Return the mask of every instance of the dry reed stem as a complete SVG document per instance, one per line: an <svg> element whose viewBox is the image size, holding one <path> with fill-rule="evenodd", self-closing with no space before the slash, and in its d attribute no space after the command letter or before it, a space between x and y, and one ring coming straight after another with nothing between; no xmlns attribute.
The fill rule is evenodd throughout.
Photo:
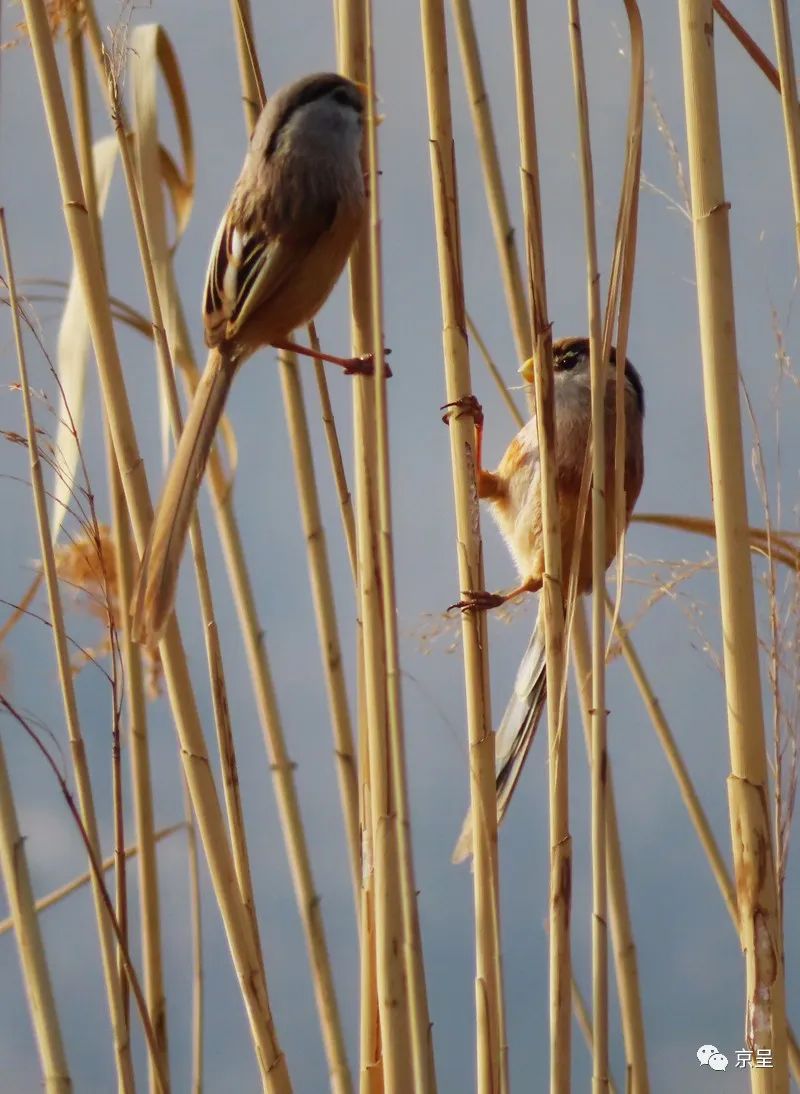
<svg viewBox="0 0 800 1094"><path fill-rule="evenodd" d="M92 875L90 871L87 871L35 901L35 909L37 914L53 906L89 883ZM154 832L154 840L157 843L187 826L183 821ZM12 917L0 920L0 936L15 928ZM105 858L100 865L102 871L107 872L114 867L116 860L116 854ZM141 851L138 843L126 848L124 852L126 859L131 859L137 857Z"/></svg>
<svg viewBox="0 0 800 1094"><path fill-rule="evenodd" d="M222 658L199 519L195 512L190 523L190 539L195 568L211 690L213 712L223 779L223 788L233 857L242 901L251 925L258 962L264 970L253 891L243 812L240 796L236 758ZM136 183L136 173L126 132L126 126L115 77L112 72L108 82L108 96L119 144L121 158L150 309L162 390L166 397L171 428L177 440L182 429L182 420L171 354L167 338L152 253L148 240L143 209ZM143 48L135 54L155 67L153 55ZM141 34L147 33L147 28L142 28Z"/></svg>
<svg viewBox="0 0 800 1094"><path fill-rule="evenodd" d="M393 798L395 805L401 894L405 936L403 953L409 997L410 1031L416 1094L435 1094L437 1086L417 901L407 783L405 737L402 702L392 518L387 386L383 340L382 260L379 185L380 178L375 105L377 99L372 15L372 0L365 0L368 101L366 127L369 175L370 289L375 370L374 391L374 415L376 434L379 553L380 562L386 669L386 683Z"/></svg>
<svg viewBox="0 0 800 1094"><path fill-rule="evenodd" d="M356 376L353 385L358 593L363 640L363 680L366 709L366 755L360 758L362 777L368 773L369 815L371 819L372 862L362 859L362 871L373 870L375 963L383 1079L388 1094L412 1089L414 1053L409 1010L406 943L398 811L399 807L393 751L392 718L387 691L387 671L383 587L388 576L381 570L376 433L381 427L374 414L374 378ZM350 257L352 340L353 353L375 352L376 372L383 367L383 330L374 326L371 293L371 264L380 261L365 223ZM366 0L343 0L338 10L340 66L347 76L364 83L369 79ZM369 936L362 923L362 936Z"/></svg>
<svg viewBox="0 0 800 1094"><path fill-rule="evenodd" d="M492 118L489 98L484 81L478 40L470 0L451 0L458 38L461 60L483 175L485 192L491 220L507 304L515 340L517 355L520 363L532 355L531 326L527 303L502 174Z"/></svg>
<svg viewBox="0 0 800 1094"><path fill-rule="evenodd" d="M43 1086L47 1094L69 1094L73 1089L64 1047L42 938L34 903L24 840L18 825L11 784L6 766L3 747L0 739L0 864L11 914L10 922L15 929L23 982L28 1000L41 1065Z"/></svg>
<svg viewBox="0 0 800 1094"><path fill-rule="evenodd" d="M628 1090L633 1094L648 1094L650 1088L648 1072L645 1033L636 953L629 908L610 760L607 775L607 864L608 898L618 991L627 1062L630 1069ZM591 708L594 701L591 688L592 650L583 606L579 604L576 608L572 631L572 650L576 681L579 691L587 758L591 763L593 743L591 735Z"/></svg>
<svg viewBox="0 0 800 1094"><path fill-rule="evenodd" d="M779 93L781 89L780 76L776 68L754 40L721 0L714 0L713 5L714 10L733 34L735 38Z"/></svg>
<svg viewBox="0 0 800 1094"><path fill-rule="evenodd" d="M592 890L592 956L593 1094L601 1094L608 1089L608 952L607 929L607 720L605 682L605 621L603 591L606 563L606 444L605 440L606 358L600 335L600 304L593 169L590 136L589 110L578 0L568 0L569 32L578 125L586 253L587 297L590 356L592 476L591 491L592 577L593 586L591 624L591 743L590 750ZM615 452L615 469L625 471L624 447L622 454ZM624 409L618 420L617 437L624 441ZM624 369L616 369L618 382L624 380ZM616 495L624 510L624 489L622 496Z"/></svg>
<svg viewBox="0 0 800 1094"><path fill-rule="evenodd" d="M477 1088L480 1094L495 1094L508 1088L498 902L497 829L494 736L492 732L489 685L487 627L483 614L463 613L462 621L473 845L473 879L475 914L477 1057ZM420 6L429 120L431 170L442 314L443 342L447 402L455 403L472 393L466 322L454 143L453 138L445 20L442 0L421 0ZM463 590L481 589L484 583L479 509L475 483L474 427L471 418L454 414L449 418L449 427L456 524L459 587Z"/></svg>
<svg viewBox="0 0 800 1094"><path fill-rule="evenodd" d="M788 1092L787 1052L783 947L771 829L767 805L768 783L754 598L747 532L747 514L727 201L725 201L718 114L711 0L680 0L679 6L702 356L714 513L717 530L721 616L724 640L725 682L732 771L727 783L739 914L740 939L745 958L747 988L745 1014L746 1043L750 1049L771 1049L775 1067L750 1071L753 1091Z"/></svg>
<svg viewBox="0 0 800 1094"><path fill-rule="evenodd" d="M121 635L120 650L125 676L130 738L132 795L138 846L140 850L139 871L140 926L145 992L150 1020L157 1040L160 1071L168 1076L167 1017L161 951L161 928L157 864L156 860L146 707L141 655L131 640L128 612L132 591L135 561L123 489L110 436L106 428L105 433L113 517L114 542L119 580L119 607L117 625ZM79 158L87 208L101 262L103 258L103 240L92 152L90 104L86 79L82 34L75 10L71 7L69 15L69 43ZM156 1090L157 1078L154 1061L149 1060L149 1090Z"/></svg>
<svg viewBox="0 0 800 1094"><path fill-rule="evenodd" d="M593 1039L591 1018L577 982L573 974L571 981L571 995L573 1014L586 1044L589 1054L593 1056ZM613 1078L609 1074L608 1090L609 1094L616 1094L616 1088Z"/></svg>
<svg viewBox="0 0 800 1094"><path fill-rule="evenodd" d="M85 300L106 409L138 547L143 552L152 518L152 507L143 463L140 457L115 340L108 298L96 289L104 283L99 258L89 225L63 94L42 0L23 0L59 178L66 223ZM173 617L160 648L185 769L211 875L246 1006L262 1075L271 1094L281 1094L291 1088L286 1064L275 1034L265 980L258 967L250 925L240 906L238 886L194 697L177 623Z"/></svg>
<svg viewBox="0 0 800 1094"><path fill-rule="evenodd" d="M310 434L302 391L302 383L296 357L282 352L279 357L284 406L292 453L299 504L306 543L308 567L334 739L334 754L336 758L340 797L344 819L347 848L349 853L357 920L359 916L360 884L360 844L358 814L358 783L355 752L349 706L344 676L333 588L314 468Z"/></svg>
<svg viewBox="0 0 800 1094"><path fill-rule="evenodd" d="M542 524L545 570L542 592L546 642L548 702L549 809L550 827L549 952L550 1094L571 1090L571 1033L570 1002L571 962L569 929L570 921L572 857L568 810L568 744L565 689L566 684L564 610L566 598L561 569L560 521L556 487L552 336L547 307L538 159L527 0L511 0L511 13L523 205L535 363L534 388L540 467Z"/></svg>
<svg viewBox="0 0 800 1094"><path fill-rule="evenodd" d="M525 421L509 389L504 380L500 371L479 331L471 317L467 311L467 324L469 333L476 343L489 373L494 381L503 400L518 430L524 427Z"/></svg>
<svg viewBox="0 0 800 1094"><path fill-rule="evenodd" d="M781 97L795 220L795 239L798 261L800 265L800 105L797 94L796 72L791 32L790 16L786 0L771 0L771 7L777 58L780 77Z"/></svg>
<svg viewBox="0 0 800 1094"><path fill-rule="evenodd" d="M616 351L618 360L626 360L632 301L637 236L643 133L644 90L644 47L641 17L636 0L624 0L630 35L631 55L625 161L609 282L603 336L603 354L604 360L611 347L615 317L617 321ZM624 573L626 530L625 514L627 509L625 478L626 427L625 408L625 378L622 370L616 370L615 409L616 416L614 478L618 574L616 612L620 610ZM612 636L616 622L613 618L610 629Z"/></svg>
<svg viewBox="0 0 800 1094"><path fill-rule="evenodd" d="M243 95L242 99L248 135L252 132L260 112L266 100L266 93L258 61L252 26L252 15L249 0L231 0L232 17L237 50L237 58Z"/></svg>
<svg viewBox="0 0 800 1094"><path fill-rule="evenodd" d="M100 842L90 776L75 695L49 523L45 490L30 395L15 287L4 215L0 212L0 229L7 280L27 432L32 488L59 680L75 781L79 799L81 816L88 842L95 857L100 858ZM92 887L119 1086L127 1094L135 1088L129 1036L124 1010L120 976L115 963L114 941L102 895L100 879L94 878Z"/></svg>
<svg viewBox="0 0 800 1094"><path fill-rule="evenodd" d="M100 225L100 207L94 169L90 111L81 31L76 8L70 4L67 13L67 32L77 148L88 213L103 266L104 258ZM112 796L116 868L114 873L116 890L115 894L116 914L126 949L129 944L123 796L121 765L120 730L121 710L115 711L112 739ZM104 429L115 539L124 534L118 527L120 510L123 520L127 521L127 514L121 494L121 486L108 430ZM109 643L112 662L123 659L123 646L131 653L131 642L125 620L126 600L122 596L119 627L109 627ZM121 987L123 1011L128 1034L130 1030L129 986L125 977L122 951L117 954L117 968ZM154 1069L151 1061L151 1091L155 1089L156 1081ZM169 1074L162 1054L161 1073ZM51 533L56 540L59 530L58 522ZM115 543L115 550L119 572L119 545ZM123 662L126 675L129 666ZM152 1023L154 1014L149 1010Z"/></svg>
<svg viewBox="0 0 800 1094"><path fill-rule="evenodd" d="M339 644L332 585L328 565L302 391L293 355L280 354L281 380L309 555L309 571L334 733L335 751L339 764L340 793L355 887L358 874L358 842L355 758ZM264 638L262 633L260 671L267 704L265 730L273 771L281 770L283 777L276 781L279 810L300 914L306 936L315 995L332 1088L343 1093L353 1089L322 916L320 899L315 890L311 864L273 685L269 678ZM252 24L248 0L234 2L234 23L239 49L239 65L244 95L246 125L252 131L266 96L252 33Z"/></svg>
<svg viewBox="0 0 800 1094"><path fill-rule="evenodd" d="M289 432L307 547L309 572L333 731L341 803L347 844L351 865L357 922L360 914L360 857L356 760L341 654L333 591L321 514L303 394L295 357L283 353L280 357L285 410ZM248 0L233 0L234 24L247 127L252 131L266 98L265 90L252 32L252 18ZM324 366L316 360L314 366L330 457L344 515L344 499L350 500L345 482L343 494L344 471ZM318 350L319 345L314 324L310 322L308 329L311 346ZM347 538L352 567L355 573L354 534Z"/></svg>
<svg viewBox="0 0 800 1094"><path fill-rule="evenodd" d="M202 1094L204 1079L204 978L199 867L196 830L186 778L182 778L182 790L187 838L187 853L192 961L192 1008L191 1031L192 1042L191 1055L192 1064L190 1089L193 1094Z"/></svg>
<svg viewBox="0 0 800 1094"><path fill-rule="evenodd" d="M255 611L237 532L230 519L231 513L212 468L212 492L217 495L218 511L226 518L223 527L223 545L235 585L241 590L237 601L249 649L251 672L255 682L267 747L275 780L279 811L296 897L305 935L315 995L332 1084L335 1090L348 1091L351 1085L341 1023L324 929L320 900L316 890L294 782L293 766L289 758L272 680L270 676L263 631L256 637L250 620L255 620ZM226 778L226 793L232 825L237 872L258 945L257 928L246 850L244 825L238 798L238 778L230 765L231 779ZM177 345L188 345L188 335L168 263L163 290L171 303L170 312L177 324ZM155 197L149 204L149 230L159 232L159 250L165 238L162 206ZM222 753L232 758L233 741L225 705L220 703L218 709L224 729L221 740ZM225 679L218 670L211 675L216 687ZM145 55L145 49L138 49L137 58ZM148 174L142 162L142 179Z"/></svg>
<svg viewBox="0 0 800 1094"><path fill-rule="evenodd" d="M737 933L739 929L736 890L721 852L672 732L650 683L623 621L619 620L617 630L617 640L677 783L681 796ZM796 1081L800 1084L800 1052L792 1030L788 1028L790 1061ZM614 611L611 601L607 598L606 605L609 615Z"/></svg>

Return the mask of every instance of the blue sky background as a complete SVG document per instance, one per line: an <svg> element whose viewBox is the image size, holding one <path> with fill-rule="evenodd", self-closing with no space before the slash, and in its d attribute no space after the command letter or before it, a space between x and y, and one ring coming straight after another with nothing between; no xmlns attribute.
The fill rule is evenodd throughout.
<svg viewBox="0 0 800 1094"><path fill-rule="evenodd" d="M415 4L377 4L375 16L378 82L386 120L380 131L387 340L393 351L390 402L397 574L409 775L419 899L440 1091L456 1094L474 1086L472 888L469 870L448 861L468 796L462 664L447 635L433 642L419 637L457 596L448 437L439 417L444 387L419 17ZM748 1089L732 1062L743 1041L743 972L738 943L637 693L620 662L609 669L610 742L644 1003L652 1085L655 1092ZM247 549L306 826L353 1064L358 1056L356 937L325 698L274 353L262 352L239 377L229 404L240 447L236 508ZM798 492L798 387L788 378L778 385L773 322L779 323L789 355L797 345L793 222L779 98L720 25L717 48L727 193L731 216L740 364L757 413L774 507L782 497L781 526L795 527ZM710 507L690 223L661 196L642 191L634 312L629 351L647 387L646 479L639 510L708 514ZM202 503L229 688L267 970L277 1028L297 1091L322 1092L326 1074L308 970L260 728L207 498ZM192 108L198 163L196 206L176 262L200 353L199 301L210 242L244 153L245 139L228 5L175 0L134 9L134 22L162 21L177 51ZM545 750L538 741L500 841L502 920L512 1087L543 1091L547 1081L547 806ZM585 330L584 246L565 5L533 2L531 17L550 312L557 337ZM731 854L725 780L729 770L723 684L680 604L662 601L636 630L637 645L727 857ZM18 277L69 277L70 255L30 50L3 53L0 118L0 203L5 205ZM90 897L86 891L41 918L77 1091L111 1091L114 1079ZM583 5L602 268L607 273L622 161L628 73L623 5ZM452 26L450 56L468 307L511 384L516 367ZM44 893L85 868L80 842L49 772L14 724L1 723L36 892ZM203 902L207 987L207 1090L255 1092L259 1085L246 1022L213 896L204 873ZM175 1090L186 1089L189 1072L190 962L184 839L177 835L160 849L170 1047ZM256 41L269 89L335 62L331 5L300 0L291 5L257 4ZM38 549L29 495L25 452L4 444L0 472L0 596L13 601L27 584ZM513 221L520 226L515 118L508 12L478 2L476 14ZM39 1089L39 1073L13 938L0 938L0 1073L2 1090L22 1094ZM7 653L8 695L66 741L50 636L30 621L17 629ZM574 841L573 955L579 982L590 991L589 803L582 735L575 719L571 736L571 822ZM644 3L646 69L681 156L686 156L677 5ZM354 623L350 575L311 382L306 387L352 700ZM106 853L111 850L109 694L98 673L85 671L77 685ZM161 484L153 359L148 343L120 330L120 346L152 491ZM123 184L115 179L105 220L111 291L144 311L145 303ZM157 824L169 824L181 816L179 766L168 706L160 702L149 709ZM532 603L512 623L490 623L493 710L501 711L536 611ZM214 736L202 636L188 572L182 583L181 619L206 733ZM657 528L633 526L628 551L644 559L703 559L709 544ZM486 462L496 462L513 433L506 412L474 352L473 385L486 410ZM0 428L22 430L22 415L8 318L0 317ZM102 518L108 518L96 379L92 370L83 440ZM787 883L788 1004L800 1025L797 931L798 857L795 843ZM679 198L669 154L648 108L642 171L654 185ZM711 572L688 586L706 640L719 648L716 575ZM347 296L342 284L319 318L322 341L336 353L348 345ZM514 568L489 520L484 521L487 585L508 586ZM630 559L624 612L629 617L648 590L654 565ZM769 53L774 49L767 6L740 2L736 12ZM333 371L330 382L349 462L349 382ZM699 1066L694 1052L710 1041L733 1060L724 1076ZM574 1088L585 1090L590 1066L577 1028L573 1053ZM625 1087L617 1007L612 1010L613 1067L619 1089ZM30 342L31 381L54 395L52 378ZM43 304L39 313L48 347L54 352L59 308ZM97 136L110 130L92 78ZM751 522L761 521L761 506L750 476ZM21 9L3 5L5 38ZM118 8L101 5L101 23L113 24ZM776 402L780 402L780 449L776 440ZM73 616L77 634L92 633Z"/></svg>

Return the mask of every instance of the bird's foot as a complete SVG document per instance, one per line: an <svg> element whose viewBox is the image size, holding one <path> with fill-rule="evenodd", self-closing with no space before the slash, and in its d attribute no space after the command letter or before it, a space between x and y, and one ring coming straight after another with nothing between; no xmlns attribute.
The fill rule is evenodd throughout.
<svg viewBox="0 0 800 1094"><path fill-rule="evenodd" d="M475 395L469 394L457 400L447 403L439 408L445 412L441 420L448 425L451 417L461 418L465 415L470 415L479 429L483 426L484 414L482 406Z"/></svg>
<svg viewBox="0 0 800 1094"><path fill-rule="evenodd" d="M343 362L345 375L356 375L373 376L375 372L374 354L370 353L348 359ZM384 362L385 374L386 379L392 377L392 372L387 362ZM384 356L388 356L391 350L387 348L384 351Z"/></svg>
<svg viewBox="0 0 800 1094"><path fill-rule="evenodd" d="M507 602L508 598L507 594L494 593L485 590L481 591L464 591L463 599L448 607L448 612L458 609L463 613L487 611L501 606Z"/></svg>

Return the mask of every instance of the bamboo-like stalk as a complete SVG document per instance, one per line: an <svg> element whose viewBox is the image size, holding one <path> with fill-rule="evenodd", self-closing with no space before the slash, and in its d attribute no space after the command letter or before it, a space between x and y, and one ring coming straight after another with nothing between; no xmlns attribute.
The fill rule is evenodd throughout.
<svg viewBox="0 0 800 1094"><path fill-rule="evenodd" d="M590 1055L593 1056L593 1039L591 1018L577 982L573 974L571 982L571 996L573 1013ZM609 1074L608 1094L616 1094L616 1088L613 1078Z"/></svg>
<svg viewBox="0 0 800 1094"><path fill-rule="evenodd" d="M630 1094L649 1094L649 1080L643 1014L639 982L635 940L633 935L628 902L621 843L618 824L610 759L607 774L607 870L609 907L617 983L627 1061L630 1069ZM581 700L581 709L587 757L591 765L593 748L591 710L594 701L590 678L593 671L592 651L583 605L577 604L571 634L575 676Z"/></svg>
<svg viewBox="0 0 800 1094"><path fill-rule="evenodd" d="M592 887L592 958L593 1092L601 1094L608 1088L608 958L607 923L607 718L605 692L605 619L603 593L606 562L606 441L605 437L606 359L601 346L599 276L596 230L594 185L587 91L578 0L568 0L569 33L578 125L585 234L588 315L590 354L592 476L591 487L592 578L593 584L591 623L591 744L590 751Z"/></svg>
<svg viewBox="0 0 800 1094"><path fill-rule="evenodd" d="M393 536L386 370L383 342L382 257L379 189L380 179L375 104L377 100L374 49L372 0L364 0L366 12L366 40L365 44L368 93L367 126L367 154L369 173L370 293L374 368L374 416L376 431L378 517L378 553L380 561L386 668L386 684L392 791L396 814L397 840L405 939L403 953L409 1000L410 1031L416 1094L436 1094L436 1077L417 901L406 771L405 732L402 703Z"/></svg>
<svg viewBox="0 0 800 1094"><path fill-rule="evenodd" d="M69 7L67 15L67 23L71 81L79 161L86 200L87 211L102 264L105 269L98 199L93 161L90 107L86 77L82 35L76 7ZM116 913L125 948L129 946L123 792L121 767L120 710L115 696L112 700L114 723L112 733L112 791L114 826L116 902ZM126 534L120 530L119 520L125 521L127 530L127 514L123 501L120 509L122 487L109 435L105 428L104 437L106 447L116 553L118 557L118 571L121 567L119 536ZM108 620L112 662L120 655L126 676L129 676L129 662L134 655L125 619L114 622ZM124 1018L129 1035L130 1025L129 986L125 977L123 952L119 950L117 956L117 974L120 980ZM154 1091L156 1084L155 1067L150 1063L150 1090ZM162 1053L161 1070L167 1072ZM149 927L143 920L143 932ZM152 842L152 828L148 836Z"/></svg>
<svg viewBox="0 0 800 1094"><path fill-rule="evenodd" d="M341 803L345 822L345 835L349 854L357 917L360 897L360 844L358 814L358 784L355 752L347 693L344 678L333 589L313 463L313 455L300 375L295 355L281 353L279 360L285 412L288 426L304 533L306 541L309 571L333 731Z"/></svg>
<svg viewBox="0 0 800 1094"><path fill-rule="evenodd" d="M223 664L199 519L195 512L190 524L191 549L194 560L210 681L215 726L223 776L223 786L232 851L242 901L251 925L258 962L263 966L242 806ZM115 85L110 84L109 101L118 139L122 164L151 314L155 346L173 434L177 439L182 429L182 420L172 360L146 230L142 206L137 188L135 171L123 116ZM130 572L125 605L129 605L133 587L133 576ZM96 24L89 21L90 38Z"/></svg>
<svg viewBox="0 0 800 1094"><path fill-rule="evenodd" d="M202 1094L204 1077L204 979L199 868L196 831L189 792L184 777L182 787L187 835L187 854L191 934L192 964L192 1061L191 1094Z"/></svg>
<svg viewBox="0 0 800 1094"><path fill-rule="evenodd" d="M0 739L0 864L11 914L10 919L15 929L20 963L41 1065L43 1086L47 1094L71 1094L72 1084L42 938L34 903L24 839L19 829L11 784Z"/></svg>
<svg viewBox="0 0 800 1094"><path fill-rule="evenodd" d="M518 359L523 362L532 355L531 327L523 282L500 164L489 99L485 86L479 47L470 0L452 0L462 66L467 89L472 119L482 167L485 189L508 309L514 335Z"/></svg>
<svg viewBox="0 0 800 1094"><path fill-rule="evenodd" d="M617 626L617 639L624 657L677 783L680 794L733 924L738 933L739 925L736 890L721 852L672 732L650 683L644 668L621 618ZM787 1025L790 1063L796 1082L800 1083L800 1049L791 1028ZM612 616L614 608L608 597L606 603L607 615Z"/></svg>
<svg viewBox="0 0 800 1094"><path fill-rule="evenodd" d="M414 1055L409 1010L402 881L398 827L398 802L393 755L392 718L387 691L388 674L383 587L388 577L381 569L376 434L373 378L356 376L353 385L353 398L358 580L358 598L363 640L363 679L366 716L366 754L360 757L362 777L368 772L369 813L371 833L374 912L375 969L384 1084L387 1094L394 1094L413 1089ZM366 224L351 254L350 264L353 353L375 352L376 372L383 368L383 330L375 326L371 295L371 262L378 262ZM339 8L338 30L341 68L350 78L366 83L369 78L366 0L343 0ZM371 865L362 859L362 876Z"/></svg>
<svg viewBox="0 0 800 1094"><path fill-rule="evenodd" d="M495 773L489 687L487 629L483 616L467 612L462 619L473 846L473 881L475 916L477 1056L477 1088L480 1094L507 1090L506 1044L503 1014L503 994L499 931ZM429 120L432 185L441 298L445 376L448 402L455 403L472 394L463 282L445 20L442 0L421 0L420 7ZM474 428L468 416L451 415L449 429L456 524L459 588L472 591L483 587L482 547L475 479Z"/></svg>
<svg viewBox="0 0 800 1094"><path fill-rule="evenodd" d="M752 1068L750 1081L754 1092L788 1092L786 1018L784 988L784 958L771 827L767 804L768 784L754 596L747 533L747 516L728 215L724 189L717 100L711 0L680 0L679 8L705 400L712 482L712 497L717 533L727 712L732 770L727 782L739 915L740 939L746 962L746 1039L749 1049L771 1049L774 1068Z"/></svg>
<svg viewBox="0 0 800 1094"><path fill-rule="evenodd" d="M145 692L141 656L131 639L127 610L132 598L134 574L134 556L123 489L115 462L111 468L114 480L113 499L116 555L118 564L122 635L122 657L125 673L130 753L132 796L139 854L139 913L146 1000L158 1044L162 1070L169 1074L166 1000L163 976L159 885L155 844L158 836L155 832ZM151 1063L149 1080L151 1092L155 1087L156 1077Z"/></svg>
<svg viewBox="0 0 800 1094"><path fill-rule="evenodd" d="M60 902L89 883L91 879L91 871L87 871L35 901L35 911L40 913ZM157 843L185 827L183 821L154 832L154 841ZM0 936L15 928L11 916L0 921ZM105 858L100 865L103 872L107 872L114 867L117 855L112 855ZM126 848L124 852L126 859L131 859L139 855L140 849L138 843Z"/></svg>
<svg viewBox="0 0 800 1094"><path fill-rule="evenodd" d="M800 264L800 104L797 93L796 71L792 41L790 16L786 0L770 0L781 88L781 97L795 220L795 238L798 260Z"/></svg>
<svg viewBox="0 0 800 1094"><path fill-rule="evenodd" d="M360 860L356 759L342 663L333 589L321 516L303 393L296 362L290 354L280 356L284 401L308 554L309 572L331 717L346 841L351 863L357 920L359 916ZM232 0L239 66L247 127L252 131L266 95L252 32L252 19L249 0ZM317 382L335 475L337 471L335 455L341 459L324 366L315 360ZM314 324L309 324L309 335L313 347L319 349Z"/></svg>
<svg viewBox="0 0 800 1094"><path fill-rule="evenodd" d="M119 615L117 622L120 650L125 675L130 745L132 794L138 846L141 850L139 865L140 924L145 991L150 1019L157 1039L161 1073L169 1074L166 1004L161 953L161 927L146 708L141 658L130 634L128 607L132 595L134 561L127 510L112 441L106 428L105 435L111 499L114 548L117 560ZM101 261L104 267L103 242L92 159L91 116L81 30L75 8L69 8L70 69L72 81L79 158L88 211ZM157 1085L155 1063L149 1060L149 1086L152 1093Z"/></svg>
<svg viewBox="0 0 800 1094"><path fill-rule="evenodd" d="M266 93L257 57L252 26L252 15L249 0L231 0L232 19L237 50L237 58L242 88L242 101L248 133L252 133L260 111L266 100Z"/></svg>
<svg viewBox="0 0 800 1094"><path fill-rule="evenodd" d="M727 7L721 0L714 0L713 4L714 12L719 15L723 22L728 28L742 47L766 77L779 94L782 86L778 71L764 52Z"/></svg>
<svg viewBox="0 0 800 1094"><path fill-rule="evenodd" d="M251 667L257 666L256 680L262 697L261 713L272 769L276 776L278 802L296 895L309 951L312 978L333 1088L344 1092L350 1089L350 1079L319 899L316 892L292 773L273 686L269 672L263 635L259 635L255 652L251 649ZM196 556L201 608L204 617L216 721L225 776L224 787L239 887L252 927L254 940L260 961L260 947L242 810L239 795L234 746L225 694L221 656L196 516L192 523L193 550ZM182 313L174 294L171 278L166 278L160 290L171 304L170 313L176 322L178 344L188 345L188 338ZM173 428L178 429L180 420L171 367L166 363L165 376ZM160 321L160 308L154 307L155 330L162 333L162 353L167 360L169 351ZM163 223L155 223L152 210L147 232L163 234ZM141 246L143 266L148 269L147 245ZM137 224L139 219L133 186L131 192ZM246 589L249 610L254 614L251 595ZM217 478L217 495L221 498L222 491ZM247 628L252 648L252 628ZM237 570L243 571L240 558Z"/></svg>
<svg viewBox="0 0 800 1094"><path fill-rule="evenodd" d="M540 466L542 522L545 568L542 594L544 609L547 667L550 845L549 1001L550 1005L550 1094L569 1091L571 1083L571 1037L570 1004L571 957L569 936L572 861L568 809L568 747L565 690L564 607L566 598L561 569L560 521L556 488L552 339L547 307L534 98L526 0L511 0L511 13L523 204L533 338L536 360L534 380Z"/></svg>
<svg viewBox="0 0 800 1094"><path fill-rule="evenodd" d="M27 432L32 489L57 667L74 775L85 832L95 858L100 859L100 841L90 776L75 695L46 501L46 497L19 319L18 306L4 215L0 212L0 229L8 286ZM135 1090L129 1035L125 1017L119 972L115 963L114 939L101 892L101 880L94 877L92 887L113 1040L119 1088L127 1093Z"/></svg>
<svg viewBox="0 0 800 1094"><path fill-rule="evenodd" d="M85 213L84 198L51 37L42 0L25 0L24 7L61 188L65 219L84 296L106 409L138 549L143 552L152 518L152 509L143 462L140 456L124 384L107 296L95 290L103 282L97 251ZM177 622L173 617L161 646L162 660L181 747L181 753L215 891L246 1006L261 1071L270 1094L278 1094L291 1089L285 1058L279 1047L270 1010L265 978L258 966L250 925L239 903L239 890L194 698Z"/></svg>

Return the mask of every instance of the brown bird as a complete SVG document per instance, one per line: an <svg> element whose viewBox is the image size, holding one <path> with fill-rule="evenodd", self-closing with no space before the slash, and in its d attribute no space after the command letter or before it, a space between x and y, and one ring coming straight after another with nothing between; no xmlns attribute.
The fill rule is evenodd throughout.
<svg viewBox="0 0 800 1094"><path fill-rule="evenodd" d="M212 248L204 295L203 318L209 357L190 408L165 485L142 562L134 600L134 638L153 646L161 637L172 611L180 562L199 487L232 381L242 363L260 347L270 345L331 361L351 373L372 373L372 358L341 358L316 353L286 340L292 331L312 318L327 299L345 265L365 215L365 188L361 157L366 88L334 73L317 73L278 90L263 109L252 135L249 148Z"/></svg>
<svg viewBox="0 0 800 1094"><path fill-rule="evenodd" d="M534 415L513 439L495 472L486 472L480 465L482 414L474 400L461 408L475 414L477 431L476 455L478 496L490 502L492 514L516 563L521 583L508 593L471 593L457 605L464 610L493 608L525 592L539 592L545 573L540 488L540 468L537 423ZM556 342L553 348L556 482L560 521L563 588L566 594L569 588L583 468L591 433L591 393L588 338L572 337ZM546 700L546 668L543 613L540 605L534 630L520 665L512 694L495 737L497 809L498 826L503 820L529 750ZM625 521L626 527L642 486L644 470L643 441L644 397L642 380L630 361L625 360ZM617 552L614 472L616 352L612 346L607 373L605 408L606 470L606 568L611 564ZM587 593L592 585L591 499L584 521L584 534L577 562L577 593ZM472 852L471 814L467 814L452 860L459 863ZM528 382L533 381L530 362L520 370Z"/></svg>

